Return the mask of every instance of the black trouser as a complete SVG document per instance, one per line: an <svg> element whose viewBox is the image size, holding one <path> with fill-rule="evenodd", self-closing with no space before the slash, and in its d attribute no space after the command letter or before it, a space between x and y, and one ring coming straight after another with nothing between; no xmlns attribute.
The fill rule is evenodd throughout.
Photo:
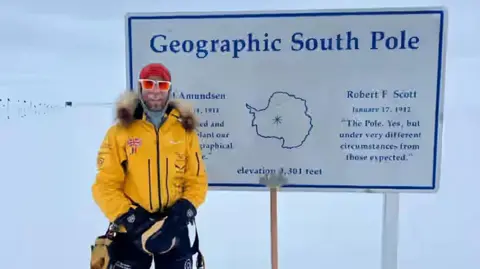
<svg viewBox="0 0 480 269"><path fill-rule="evenodd" d="M111 264L113 265L112 269L150 269L152 261L154 259L155 269L189 269L193 268L193 264L188 229L183 229L181 233L177 238L179 239L179 244L168 253L161 255L154 255L153 258L135 246L125 234L117 234L113 242L110 247L111 257L112 259Z"/></svg>

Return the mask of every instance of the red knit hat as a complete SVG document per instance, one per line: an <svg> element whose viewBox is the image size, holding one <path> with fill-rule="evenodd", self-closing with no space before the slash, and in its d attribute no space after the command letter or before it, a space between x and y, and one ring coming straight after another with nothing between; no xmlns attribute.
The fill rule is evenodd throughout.
<svg viewBox="0 0 480 269"><path fill-rule="evenodd" d="M163 65L159 63L151 63L142 68L139 78L141 79L145 79L149 77L150 76L159 76L163 77L166 81L171 81L171 75L169 70Z"/></svg>

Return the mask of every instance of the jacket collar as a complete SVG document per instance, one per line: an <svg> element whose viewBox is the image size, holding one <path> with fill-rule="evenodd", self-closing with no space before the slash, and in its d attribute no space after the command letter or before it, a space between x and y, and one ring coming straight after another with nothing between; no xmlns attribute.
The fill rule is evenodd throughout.
<svg viewBox="0 0 480 269"><path fill-rule="evenodd" d="M129 126L134 120L147 120L146 115L136 92L130 91L125 91L116 102L116 118L122 126ZM192 131L196 129L199 123L191 105L190 105L183 100L174 99L168 102L164 116L168 117L166 118L165 123L175 120L175 122L180 122L187 131Z"/></svg>

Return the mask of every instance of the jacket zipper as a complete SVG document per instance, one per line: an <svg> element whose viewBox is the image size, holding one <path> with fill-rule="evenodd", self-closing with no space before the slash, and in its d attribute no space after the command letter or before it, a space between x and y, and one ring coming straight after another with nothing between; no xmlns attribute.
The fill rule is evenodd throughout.
<svg viewBox="0 0 480 269"><path fill-rule="evenodd" d="M166 158L166 176L165 174L166 181L165 179L166 183L166 187L167 197L166 205L170 204L169 203L169 196L168 181L168 177L169 179L168 175L169 171L168 169L169 165L168 158Z"/></svg>
<svg viewBox="0 0 480 269"><path fill-rule="evenodd" d="M151 177L151 161L152 160L148 159L148 181L149 191L149 195L150 209L153 210L152 195Z"/></svg>
<svg viewBox="0 0 480 269"><path fill-rule="evenodd" d="M158 130L154 130L156 131L156 143L157 161L157 176L158 190L159 208L160 213L162 210L161 190L161 186L160 169L160 159L159 140L159 132Z"/></svg>

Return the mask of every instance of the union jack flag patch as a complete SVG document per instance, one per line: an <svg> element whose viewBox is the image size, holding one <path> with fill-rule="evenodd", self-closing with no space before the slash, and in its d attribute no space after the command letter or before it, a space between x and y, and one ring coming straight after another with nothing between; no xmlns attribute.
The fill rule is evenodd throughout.
<svg viewBox="0 0 480 269"><path fill-rule="evenodd" d="M127 144L130 148L130 155L137 153L139 147L141 146L142 142L140 138L130 138L127 140Z"/></svg>

